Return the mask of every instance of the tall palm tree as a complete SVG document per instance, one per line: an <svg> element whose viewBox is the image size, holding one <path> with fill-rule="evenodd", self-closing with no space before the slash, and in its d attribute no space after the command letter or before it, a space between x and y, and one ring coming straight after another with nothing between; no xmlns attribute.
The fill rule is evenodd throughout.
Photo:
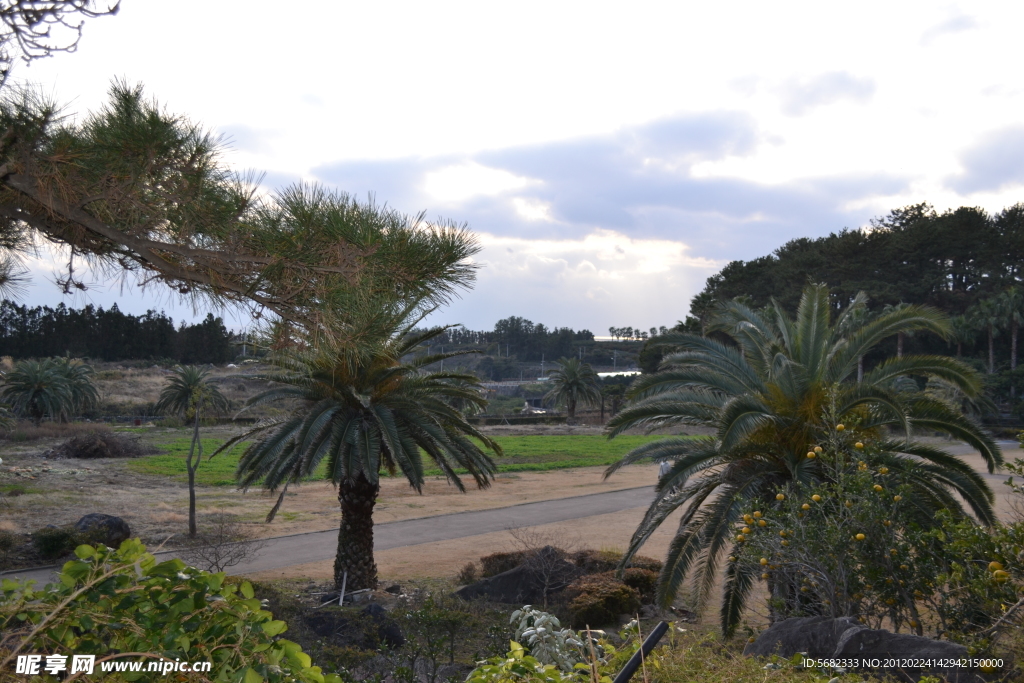
<svg viewBox="0 0 1024 683"><path fill-rule="evenodd" d="M988 345L988 374L994 374L994 339L1004 322L1004 314L997 298L989 298L978 301L969 312L971 318L980 329L986 330Z"/></svg>
<svg viewBox="0 0 1024 683"><path fill-rule="evenodd" d="M950 339L957 344L957 358L961 358L963 351L963 345L972 343L975 339L978 331L972 319L967 315L958 315L950 318Z"/></svg>
<svg viewBox="0 0 1024 683"><path fill-rule="evenodd" d="M1017 364L1017 349L1020 325L1024 322L1024 290L1020 287L1016 285L1010 287L1000 295L999 300L1003 315L1010 328L1011 336L1011 346L1010 367L1011 371L1015 369ZM1015 386L1011 381L1011 398L1015 396Z"/></svg>
<svg viewBox="0 0 1024 683"><path fill-rule="evenodd" d="M38 360L26 360L18 362L13 369L4 376L4 385L0 393L0 397L10 405L14 412L28 415L38 427L43 418L49 416L52 420L71 411L74 401L66 376L52 359Z"/></svg>
<svg viewBox="0 0 1024 683"><path fill-rule="evenodd" d="M189 536L195 536L197 532L196 509L195 474L202 460L202 443L200 437L201 416L205 412L223 412L229 409L231 403L208 379L208 371L194 366L176 366L169 377L155 407L157 412L176 414L193 423L193 433L189 451L186 461L189 491Z"/></svg>
<svg viewBox="0 0 1024 683"><path fill-rule="evenodd" d="M589 363L585 363L578 359L564 357L556 361L557 369L548 372L552 387L544 398L556 405L563 402L566 404L568 419L574 420L578 405L598 405L602 399L600 388L598 384L598 376Z"/></svg>
<svg viewBox="0 0 1024 683"><path fill-rule="evenodd" d="M411 328L420 318L410 306L391 317L390 333L372 341L363 336L359 345L330 346L280 351L271 358L279 370L261 377L278 385L249 400L247 406L284 399L298 400L299 406L287 419L257 427L225 443L221 451L242 440L257 437L241 458L237 472L239 484L247 488L260 483L269 490L312 476L326 460L325 476L337 487L342 517L334 571L336 584L355 589L377 587L377 571L373 553L373 511L380 488L381 472L404 475L413 488L421 493L424 481L424 454L461 492L466 489L457 470L465 470L481 489L488 486L497 467L476 442L500 454L500 446L471 426L456 405L485 406L476 377L455 372L427 372L425 366L460 353L410 355L417 347L444 332L445 328L416 332Z"/></svg>
<svg viewBox="0 0 1024 683"><path fill-rule="evenodd" d="M978 449L991 469L1002 464L1000 448L978 424L943 402L901 385L908 375L936 377L973 398L982 390L979 377L967 366L949 357L914 355L887 359L865 374L860 384L853 380L858 358L892 335L916 329L946 335L949 323L940 312L925 307L907 306L881 315L846 335L847 319L867 301L861 293L833 324L827 287L813 284L805 289L794 321L775 303L771 314L760 314L735 301L722 307L712 328L731 343L690 335L668 335L659 341L677 350L664 359L660 372L639 379L630 390L631 404L607 424L610 438L630 428L696 424L714 429L714 435L689 439L665 439L636 448L605 472L607 477L626 464L649 460L670 460L675 464L658 482L656 497L633 537L623 562L627 562L668 516L683 507L682 519L659 578L658 599L668 605L686 578L692 574L698 608L705 605L721 559L734 534L733 525L752 504L769 510L780 490L793 483L828 479L819 461L806 456L810 446L824 442L837 426L825 417L826 409L858 435L875 441L883 464L915 486L917 505L963 511L954 493L962 497L980 521L993 523L993 494L982 477L957 457L911 439L914 429L945 432ZM754 580L731 563L727 568L721 620L725 633L734 631ZM887 435L895 427L906 434L898 440Z"/></svg>

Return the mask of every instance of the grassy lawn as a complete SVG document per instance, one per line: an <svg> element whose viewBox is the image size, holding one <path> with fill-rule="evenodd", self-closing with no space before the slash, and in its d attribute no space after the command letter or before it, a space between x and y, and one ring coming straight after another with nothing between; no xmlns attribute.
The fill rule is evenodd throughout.
<svg viewBox="0 0 1024 683"><path fill-rule="evenodd" d="M540 436L511 436L495 437L495 441L503 448L504 455L496 460L500 472L535 471L610 465L634 447L666 437L626 435L609 440L599 435L544 435ZM128 461L128 468L140 473L167 476L184 481L186 477L185 462L191 439L182 437L160 447L164 453ZM197 483L209 486L234 486L234 470L245 445L239 445L233 451L219 455L211 461L204 460L197 473ZM222 443L223 439L203 439L203 453L211 453ZM427 470L428 475L442 474L438 469Z"/></svg>

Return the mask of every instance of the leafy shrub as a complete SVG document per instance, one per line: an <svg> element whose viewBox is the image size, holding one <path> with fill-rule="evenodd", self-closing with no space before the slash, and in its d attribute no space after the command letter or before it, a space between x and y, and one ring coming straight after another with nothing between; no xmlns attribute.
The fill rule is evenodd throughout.
<svg viewBox="0 0 1024 683"><path fill-rule="evenodd" d="M463 567L458 576L458 582L463 585L475 583L478 579L478 573L476 563L470 562Z"/></svg>
<svg viewBox="0 0 1024 683"><path fill-rule="evenodd" d="M658 573L652 570L633 567L629 567L623 573L622 581L628 586L635 589L639 593L642 604L650 604L654 602L658 577Z"/></svg>
<svg viewBox="0 0 1024 683"><path fill-rule="evenodd" d="M480 565L481 569L480 574L481 578L485 578L497 575L515 568L522 564L526 556L526 551L515 551L511 552L502 552L496 553L480 558Z"/></svg>
<svg viewBox="0 0 1024 683"><path fill-rule="evenodd" d="M570 629L562 629L559 620L553 615L527 605L513 612L510 619L511 624L517 624L514 637L516 642L522 642L529 648L530 654L543 664L553 664L563 671L572 671L576 664L585 660L584 645L580 638Z"/></svg>
<svg viewBox="0 0 1024 683"><path fill-rule="evenodd" d="M127 540L117 551L101 546L79 546L75 551L77 559L65 564L58 582L36 592L32 583L4 579L0 585L0 629L6 636L0 647L0 670L8 670L18 653L52 651L52 643L61 643L61 650L97 655L97 664L122 657L121 653L142 653L150 657L211 661L219 681L266 681L270 683L341 683L337 674L323 675L296 643L277 637L288 627L265 610L248 582L228 583L223 573L213 574L190 568L177 559L158 563L138 540Z"/></svg>
<svg viewBox="0 0 1024 683"><path fill-rule="evenodd" d="M77 531L69 527L44 527L32 533L32 544L43 560L52 561L70 554L81 541L81 537Z"/></svg>
<svg viewBox="0 0 1024 683"><path fill-rule="evenodd" d="M568 595L572 596L568 606L571 624L576 628L594 627L612 623L622 614L633 614L640 608L640 592L615 578L611 573L583 576L567 588Z"/></svg>
<svg viewBox="0 0 1024 683"><path fill-rule="evenodd" d="M144 447L140 442L139 437L105 430L92 432L70 438L66 442L47 452L46 457L53 459L65 459L132 458L156 452L155 449Z"/></svg>
<svg viewBox="0 0 1024 683"><path fill-rule="evenodd" d="M586 573L591 574L613 571L617 570L624 554L616 551L586 549L572 554L572 561ZM630 563L630 567L637 568L659 573L664 565L661 561L645 556L635 556Z"/></svg>
<svg viewBox="0 0 1024 683"><path fill-rule="evenodd" d="M8 559L9 553L20 544L20 540L16 534L5 530L0 530L0 566L6 566Z"/></svg>
<svg viewBox="0 0 1024 683"><path fill-rule="evenodd" d="M453 664L460 636L475 626L475 616L461 608L465 604L449 595L428 596L420 607L393 611L394 617L402 629L406 642L396 654L405 664L396 669L394 679L416 681L415 672L421 672L426 678L427 683L435 683L444 664Z"/></svg>

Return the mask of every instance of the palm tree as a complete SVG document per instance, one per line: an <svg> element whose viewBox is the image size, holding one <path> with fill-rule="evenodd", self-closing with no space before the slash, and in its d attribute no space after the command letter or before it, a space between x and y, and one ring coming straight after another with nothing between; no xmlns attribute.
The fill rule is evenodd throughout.
<svg viewBox="0 0 1024 683"><path fill-rule="evenodd" d="M969 313L972 319L978 327L987 330L988 348L988 374L994 374L994 338L997 334L1004 321L1004 315L998 300L994 298L979 300Z"/></svg>
<svg viewBox="0 0 1024 683"><path fill-rule="evenodd" d="M667 336L662 343L676 347L656 374L640 378L630 389L630 405L608 423L609 438L633 427L653 428L691 423L715 429L714 436L659 440L634 449L606 471L607 477L624 465L647 460L672 460L674 466L658 481L656 497L634 535L623 561L624 565L669 515L683 507L682 519L659 579L659 602L669 604L688 575L692 574L698 608L705 605L721 559L734 533L733 525L752 504L769 510L781 488L828 478L819 461L806 457L809 447L835 437L835 419L850 425L857 437L875 441L881 462L916 487L916 503L928 510L943 508L963 512L957 493L983 523L994 523L993 494L982 477L959 458L910 438L916 429L948 433L978 449L991 469L1002 464L1000 448L977 423L941 401L901 385L908 375L935 377L975 398L981 390L980 377L966 365L949 357L914 355L887 359L865 374L861 383L853 381L858 359L885 339L902 331L922 330L947 335L949 321L935 309L910 305L887 312L846 335L848 320L867 300L861 293L832 325L828 288L813 284L805 289L794 321L775 303L771 314L761 314L735 302L723 305L711 329L731 342L683 334ZM726 634L734 631L754 579L732 564L727 567L721 621ZM907 435L897 440L887 435L895 427Z"/></svg>
<svg viewBox="0 0 1024 683"><path fill-rule="evenodd" d="M462 354L409 355L420 345L443 333L446 327L414 332L412 327L421 318L411 306L391 316L390 332L372 342L364 336L359 345L322 345L316 348L282 350L271 358L279 371L261 377L278 384L247 402L247 407L282 399L295 399L301 404L287 419L257 427L227 442L219 452L242 440L257 437L241 458L237 472L239 482L245 489L259 483L268 490L312 476L326 460L326 478L336 485L342 514L334 572L336 585L356 589L377 587L377 571L373 554L373 511L380 488L381 470L392 476L400 472L419 493L424 483L424 454L461 491L466 490L458 470L465 470L481 489L488 486L497 467L473 439L500 455L500 446L471 426L456 405L485 406L476 377L454 372L428 372L424 368L435 362Z"/></svg>
<svg viewBox="0 0 1024 683"><path fill-rule="evenodd" d="M558 368L549 372L552 387L544 398L556 405L563 402L566 404L568 418L574 421L577 407L581 404L586 405L596 405L600 403L602 398L597 376L590 364L577 359L563 357L556 362Z"/></svg>
<svg viewBox="0 0 1024 683"><path fill-rule="evenodd" d="M200 423L202 414L209 411L220 412L226 411L230 406L228 399L207 379L209 371L193 366L176 366L161 393L155 408L157 412L175 414L193 422L193 434L186 462L189 491L189 536L195 536L197 532L196 513L195 473L202 460L202 443L200 437Z"/></svg>
<svg viewBox="0 0 1024 683"><path fill-rule="evenodd" d="M32 360L20 361L4 378L4 384L0 397L9 404L16 413L27 414L38 427L43 418L48 416L54 419L71 411L74 399L66 376L52 359L45 359L40 361Z"/></svg>
<svg viewBox="0 0 1024 683"><path fill-rule="evenodd" d="M52 360L54 367L63 378L66 383L70 398L69 403L59 415L60 422L67 422L73 414L78 414L96 405L99 400L99 394L93 382L93 367L78 360L67 357L60 357Z"/></svg>
<svg viewBox="0 0 1024 683"><path fill-rule="evenodd" d="M966 315L958 315L950 318L950 338L957 344L957 357L961 358L964 344L968 344L973 342L977 335L977 329L971 318Z"/></svg>
<svg viewBox="0 0 1024 683"><path fill-rule="evenodd" d="M1011 333L1011 345L1010 368L1012 372L1017 366L1017 348L1020 324L1024 323L1024 291L1018 286L1014 285L1005 290L999 297L1000 306L1004 317L1009 324ZM1015 397L1015 387L1011 381L1011 398Z"/></svg>

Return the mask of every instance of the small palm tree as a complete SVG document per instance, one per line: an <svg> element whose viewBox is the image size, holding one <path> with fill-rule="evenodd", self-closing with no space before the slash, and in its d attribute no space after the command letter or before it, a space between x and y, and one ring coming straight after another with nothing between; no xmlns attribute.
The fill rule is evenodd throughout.
<svg viewBox="0 0 1024 683"><path fill-rule="evenodd" d="M193 435L186 463L189 489L189 536L195 536L197 532L196 511L195 475L202 458L202 443L200 437L200 427L201 415L205 412L223 412L229 409L230 403L207 378L209 371L193 366L176 366L161 393L155 408L157 412L176 414L193 423Z"/></svg>
<svg viewBox="0 0 1024 683"><path fill-rule="evenodd" d="M99 394L93 382L93 368L81 361L67 357L59 357L52 360L56 369L63 377L70 395L69 403L59 416L60 422L67 422L72 415L80 413L96 405L99 400Z"/></svg>
<svg viewBox="0 0 1024 683"><path fill-rule="evenodd" d="M575 419L576 409L581 405L597 405L601 403L602 397L597 374L589 364L573 358L563 358L556 361L558 368L549 372L552 387L544 398L554 404L565 403L569 420Z"/></svg>
<svg viewBox="0 0 1024 683"><path fill-rule="evenodd" d="M972 343L975 339L978 331L972 319L966 315L958 315L950 318L950 325L951 329L950 338L957 345L957 358L961 358L963 351L963 345Z"/></svg>
<svg viewBox="0 0 1024 683"><path fill-rule="evenodd" d="M994 339L1004 322L1004 315L998 299L994 298L979 300L969 313L972 319L977 326L987 332L988 350L988 374L995 374Z"/></svg>
<svg viewBox="0 0 1024 683"><path fill-rule="evenodd" d="M914 430L939 431L964 441L979 451L991 470L1002 464L1001 450L986 431L948 403L919 392L908 376L923 376L940 380L970 399L980 396L981 380L972 369L951 357L915 355L887 359L854 381L858 360L887 337L919 329L946 336L949 322L940 312L925 307L907 306L884 313L863 325L851 325L849 318L867 302L862 293L832 323L828 289L810 285L804 292L794 321L776 303L770 314L760 314L737 302L723 305L711 329L731 342L691 335L666 335L659 342L677 351L665 357L660 372L639 379L630 389L630 404L607 424L610 438L634 427L652 428L690 424L713 428L713 436L652 442L633 450L605 472L607 476L629 463L668 459L675 464L658 482L656 497L633 537L623 562L627 563L649 537L676 509L685 508L659 580L658 598L669 605L684 580L692 574L698 608L704 605L743 510L772 508L779 493L791 485L828 481L829 474L807 450L828 440L841 420L863 440L871 439L877 446L876 459L915 488L914 502L929 520L939 508L965 515L959 495L982 523L994 524L993 493L981 475L954 455L911 439ZM727 566L721 617L723 632L733 632L755 580L734 564ZM888 436L893 429L906 433L898 439Z"/></svg>
<svg viewBox="0 0 1024 683"><path fill-rule="evenodd" d="M270 357L279 371L260 377L278 385L247 401L247 407L282 399L297 399L301 405L285 420L257 427L226 442L218 453L241 441L257 437L238 463L237 481L245 488L261 483L268 490L309 477L326 461L326 476L338 489L341 519L334 573L337 587L347 578L348 588L375 588L378 582L373 552L373 510L379 494L381 472L404 475L415 491L422 492L425 456L461 491L466 490L457 470L464 469L480 488L488 487L497 467L476 442L500 454L500 446L471 426L456 405L486 406L476 376L451 372L427 372L425 367L461 353L413 355L416 348L444 332L446 327L415 333L412 325L420 319L414 306L391 315L389 323L375 328L392 330L373 339L353 333L360 343L332 346L326 342L316 349L285 349Z"/></svg>
<svg viewBox="0 0 1024 683"><path fill-rule="evenodd" d="M0 397L9 404L14 412L29 416L37 427L46 416L54 419L71 412L74 400L66 376L52 359L39 360L27 360L18 362L12 370L6 374Z"/></svg>

